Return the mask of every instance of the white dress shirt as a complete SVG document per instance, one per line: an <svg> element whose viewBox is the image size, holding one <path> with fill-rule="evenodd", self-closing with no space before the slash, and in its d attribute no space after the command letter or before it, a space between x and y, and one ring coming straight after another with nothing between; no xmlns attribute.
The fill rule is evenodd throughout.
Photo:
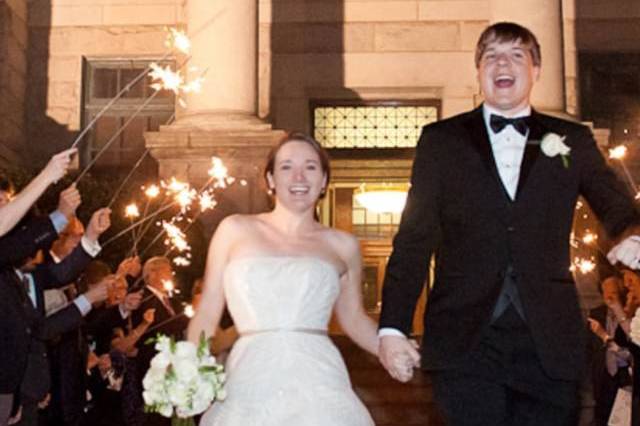
<svg viewBox="0 0 640 426"><path fill-rule="evenodd" d="M503 115L498 111L486 105L483 105L483 116L488 133L493 155L499 175L505 189L512 200L515 199L520 172L520 168L526 144L528 134L524 135L520 134L512 125L508 125L498 133L494 133L489 124L491 114L499 115ZM514 115L507 118L516 118L530 116L531 110L529 105L526 108Z"/></svg>
<svg viewBox="0 0 640 426"><path fill-rule="evenodd" d="M498 133L494 133L490 125L490 118L491 114L504 116L504 114L497 110L483 104L483 116L497 169L501 180L504 187L511 199L515 199L520 172L520 168L526 144L528 133L525 135L520 134L512 125L508 125ZM407 337L400 330L388 327L383 327L378 332L379 337L391 335ZM531 107L527 106L522 110L515 114L506 118L512 118L525 117L531 115Z"/></svg>

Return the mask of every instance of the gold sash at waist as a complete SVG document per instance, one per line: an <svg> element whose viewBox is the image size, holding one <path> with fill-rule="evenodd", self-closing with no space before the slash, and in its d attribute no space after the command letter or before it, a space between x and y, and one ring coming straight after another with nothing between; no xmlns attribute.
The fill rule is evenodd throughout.
<svg viewBox="0 0 640 426"><path fill-rule="evenodd" d="M301 333L308 334L321 335L325 336L328 334L326 329L318 329L299 327L295 327L293 328L276 328L256 330L248 330L239 332L240 337L244 337L261 334L270 333Z"/></svg>

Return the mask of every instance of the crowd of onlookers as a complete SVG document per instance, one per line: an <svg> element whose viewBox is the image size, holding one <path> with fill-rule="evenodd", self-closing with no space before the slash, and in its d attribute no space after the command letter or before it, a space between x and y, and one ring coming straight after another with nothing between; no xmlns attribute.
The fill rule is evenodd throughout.
<svg viewBox="0 0 640 426"><path fill-rule="evenodd" d="M43 170L18 194L6 177L0 177L0 310L4 316L0 326L0 425L129 425L170 424L170 420L145 412L142 396L142 380L155 351L148 339L160 333L182 339L189 318L184 313L184 303L197 304L202 285L200 281L193 284L192 300L181 300L171 291L174 273L170 260L163 256L152 257L143 262L136 256L123 259L115 270L99 259L100 247L99 238L110 226L110 210L106 208L96 210L85 226L75 215L82 201L81 193L72 185L60 192L57 209L40 216L33 212L32 206L51 184L63 178L76 151L68 150L54 156ZM217 335L216 351L228 349L236 336L231 328Z"/></svg>
<svg viewBox="0 0 640 426"><path fill-rule="evenodd" d="M640 347L630 340L631 321L640 305L640 277L636 272L626 269L620 272L611 270L606 273L600 282L603 304L590 310L588 321L592 333L589 346L591 365L591 381L595 405L594 410L594 425L628 424L630 416L632 426L640 425L640 374L634 374L634 370L640 363Z"/></svg>

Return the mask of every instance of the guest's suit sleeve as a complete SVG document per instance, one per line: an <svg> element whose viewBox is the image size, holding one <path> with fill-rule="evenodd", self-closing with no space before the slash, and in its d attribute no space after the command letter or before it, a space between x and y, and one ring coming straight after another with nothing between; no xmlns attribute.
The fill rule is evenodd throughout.
<svg viewBox="0 0 640 426"><path fill-rule="evenodd" d="M382 310L380 320L380 328L389 327L397 329L409 336L416 304L425 282L431 256L439 243L441 233L439 216L440 182L438 167L437 131L432 125L424 128L416 149L416 154L412 171L411 186L399 228L393 242L393 251L388 262L383 290Z"/></svg>
<svg viewBox="0 0 640 426"><path fill-rule="evenodd" d="M571 156L580 156L574 160L581 163L580 188L581 192L599 219L603 224L610 237L615 238L625 231L628 227L640 224L640 216L636 207L624 184L607 164L597 147L596 143L589 129L581 125L575 137L578 142L572 147Z"/></svg>
<svg viewBox="0 0 640 426"><path fill-rule="evenodd" d="M73 282L81 274L93 258L86 252L80 243L71 253L58 263L51 261L38 265L32 274L42 289L55 288Z"/></svg>
<svg viewBox="0 0 640 426"><path fill-rule="evenodd" d="M76 329L82 324L83 317L80 311L73 302L68 305L68 306L46 318L42 318L39 325L37 335L42 340L49 340L69 331Z"/></svg>
<svg viewBox="0 0 640 426"><path fill-rule="evenodd" d="M0 237L0 267L4 267L11 266L33 255L40 249L48 249L55 240L57 239L58 235L49 217L38 217L30 220L23 224L19 225L3 237Z"/></svg>

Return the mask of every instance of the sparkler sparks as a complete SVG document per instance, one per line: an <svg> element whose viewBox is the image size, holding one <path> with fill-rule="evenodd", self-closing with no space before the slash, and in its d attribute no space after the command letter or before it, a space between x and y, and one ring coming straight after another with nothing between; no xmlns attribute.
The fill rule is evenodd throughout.
<svg viewBox="0 0 640 426"><path fill-rule="evenodd" d="M627 150L626 146L622 145L621 145L609 150L609 158L621 160L622 159L626 156Z"/></svg>
<svg viewBox="0 0 640 426"><path fill-rule="evenodd" d="M165 291L168 295L169 297L173 297L173 293L177 292L174 282L171 280L162 280L163 287Z"/></svg>
<svg viewBox="0 0 640 426"><path fill-rule="evenodd" d="M132 218L136 218L140 216L140 213L138 208L136 204L134 203L130 203L132 204L127 205L125 209L125 217Z"/></svg>
<svg viewBox="0 0 640 426"><path fill-rule="evenodd" d="M597 235L591 232L588 232L583 236L582 241L583 243L588 245L597 241Z"/></svg>
<svg viewBox="0 0 640 426"><path fill-rule="evenodd" d="M581 258L576 257L573 264L571 266L569 271L574 272L577 270L582 274L586 274L591 272L595 269L596 265L592 260Z"/></svg>
<svg viewBox="0 0 640 426"><path fill-rule="evenodd" d="M153 184L154 185L150 185L145 191L145 195L151 199L156 198L160 193L160 189L157 185Z"/></svg>
<svg viewBox="0 0 640 426"><path fill-rule="evenodd" d="M181 266L185 267L190 265L192 263L186 257L178 256L173 259L173 263L177 266Z"/></svg>
<svg viewBox="0 0 640 426"><path fill-rule="evenodd" d="M204 212L208 210L212 209L217 205L217 201L215 200L213 195L209 192L204 192L199 196L200 210L202 212Z"/></svg>
<svg viewBox="0 0 640 426"><path fill-rule="evenodd" d="M180 89L184 84L184 79L179 71L173 71L169 65L165 66L164 68L154 62L150 64L151 72L150 70L149 75L153 81L150 87L157 91L162 90L171 90L178 96Z"/></svg>
<svg viewBox="0 0 640 426"><path fill-rule="evenodd" d="M184 31L180 31L173 28L168 28L169 33L165 42L165 46L169 48L174 48L180 51L185 54L187 54L190 52L191 44L190 40Z"/></svg>
<svg viewBox="0 0 640 426"><path fill-rule="evenodd" d="M184 314L187 318L191 318L195 315L195 311L192 305L189 304L185 306L184 310Z"/></svg>
<svg viewBox="0 0 640 426"><path fill-rule="evenodd" d="M186 239L185 233L180 230L176 225L165 221L163 221L162 226L168 237L168 240L164 242L172 248L175 249L179 252L189 251L190 247Z"/></svg>
<svg viewBox="0 0 640 426"><path fill-rule="evenodd" d="M212 166L208 171L208 173L214 180L214 188L226 188L228 184L227 180L228 178L228 170L220 158L214 156L211 158Z"/></svg>
<svg viewBox="0 0 640 426"><path fill-rule="evenodd" d="M175 198L176 202L180 205L182 214L188 210L192 203L194 199L198 197L196 189L191 188L185 188L176 194Z"/></svg>

